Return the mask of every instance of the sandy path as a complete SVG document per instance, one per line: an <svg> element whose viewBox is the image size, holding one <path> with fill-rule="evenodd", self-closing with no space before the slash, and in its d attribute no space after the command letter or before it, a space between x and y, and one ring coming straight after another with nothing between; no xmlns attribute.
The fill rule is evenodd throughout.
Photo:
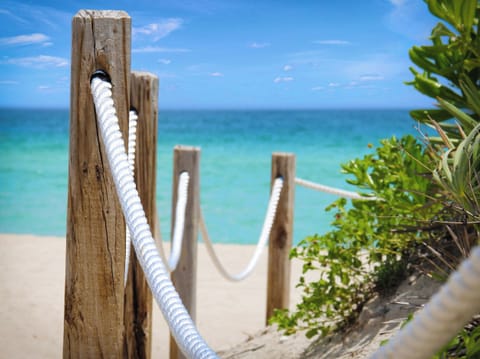
<svg viewBox="0 0 480 359"><path fill-rule="evenodd" d="M65 255L65 240L61 238L3 234L0 239L0 358L58 358L62 355L63 329L63 310ZM205 248L201 243L199 247L199 255L197 311L197 322L201 334L215 350L225 349L241 342L264 327L266 292L266 252L262 257L260 264L251 277L241 283L230 283L223 279L216 270L207 255ZM238 271L246 264L254 250L253 246L225 245L217 245L220 256L232 271ZM168 333L166 325L156 305L154 305L153 358L165 358L168 351ZM292 303L299 301L299 293L294 290L294 283L301 271L300 263L294 262L292 268Z"/></svg>

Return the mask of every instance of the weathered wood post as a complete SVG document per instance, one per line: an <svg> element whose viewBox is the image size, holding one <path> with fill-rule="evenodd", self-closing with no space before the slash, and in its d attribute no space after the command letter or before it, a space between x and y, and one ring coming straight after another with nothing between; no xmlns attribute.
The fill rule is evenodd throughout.
<svg viewBox="0 0 480 359"><path fill-rule="evenodd" d="M111 77L113 97L124 139L128 132L129 90L131 28L131 18L123 11L101 11L81 10L74 16L72 25L71 88L70 119L70 145L67 224L65 300L63 358L122 358L124 354L124 289L125 223L104 149L97 127L95 111L90 88L90 79L95 70L103 70Z"/></svg>
<svg viewBox="0 0 480 359"><path fill-rule="evenodd" d="M290 296L290 280L291 264L289 258L289 254L292 246L293 232L294 199L295 187L295 155L286 153L273 153L272 158L271 181L273 187L274 180L279 177L283 177L283 186L279 201L276 215L271 232L269 240L268 260L266 322L267 324L275 309L279 309L288 308Z"/></svg>
<svg viewBox="0 0 480 359"><path fill-rule="evenodd" d="M175 221L175 211L177 199L177 190L179 177L182 172L188 172L190 178L188 188L188 198L185 213L184 235L180 259L176 269L172 274L172 281L174 285L193 321L195 321L196 313L196 288L197 266L197 248L198 232L199 210L199 171L200 149L195 147L176 146L174 150L174 160L172 198L172 214L171 231L173 240L173 232ZM172 336L170 339L170 359L185 358L176 344Z"/></svg>
<svg viewBox="0 0 480 359"><path fill-rule="evenodd" d="M137 111L138 117L136 138L135 177L140 198L152 232L156 233L156 169L157 147L158 115L158 78L153 74L141 72L131 72L131 106ZM132 247L130 254L130 263L127 284L125 290L125 323L127 359L147 359L151 357L152 337L152 294L138 260Z"/></svg>

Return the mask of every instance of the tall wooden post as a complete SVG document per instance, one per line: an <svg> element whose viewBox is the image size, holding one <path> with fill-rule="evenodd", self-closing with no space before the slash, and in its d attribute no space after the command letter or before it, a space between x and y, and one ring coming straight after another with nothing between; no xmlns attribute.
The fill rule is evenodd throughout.
<svg viewBox="0 0 480 359"><path fill-rule="evenodd" d="M74 16L72 26L70 129L70 144L67 225L64 331L63 358L122 358L124 354L124 289L125 223L107 161L105 150L97 129L96 116L90 88L90 78L95 70L104 70L111 77L113 97L121 128L126 139L128 131L129 90L131 27L131 19L124 11L99 11L81 10Z"/></svg>
<svg viewBox="0 0 480 359"><path fill-rule="evenodd" d="M275 179L279 177L283 177L283 186L279 201L276 215L269 239L268 264L267 294L266 321L267 325L275 309L279 309L288 308L290 296L290 280L291 264L289 259L289 255L292 246L293 232L294 199L295 185L295 154L275 153L272 156L272 163L271 180L272 186Z"/></svg>
<svg viewBox="0 0 480 359"><path fill-rule="evenodd" d="M190 178L188 188L188 197L185 215L184 233L183 242L180 259L176 269L172 274L172 281L193 321L195 321L196 313L196 288L197 266L197 252L199 205L199 171L200 149L194 147L176 146L174 150L173 186L172 205L172 220L171 231L173 240L173 231L175 220L175 210L177 199L177 190L179 177L182 172L188 172ZM185 358L176 344L172 336L170 339L170 359Z"/></svg>
<svg viewBox="0 0 480 359"><path fill-rule="evenodd" d="M152 232L156 233L156 168L157 146L158 116L158 78L151 73L131 72L131 105L137 112L138 116L136 141L135 172L135 177L140 198ZM131 253L128 278L125 290L125 320L127 359L147 359L151 357L152 335L152 295L140 264L132 247Z"/></svg>

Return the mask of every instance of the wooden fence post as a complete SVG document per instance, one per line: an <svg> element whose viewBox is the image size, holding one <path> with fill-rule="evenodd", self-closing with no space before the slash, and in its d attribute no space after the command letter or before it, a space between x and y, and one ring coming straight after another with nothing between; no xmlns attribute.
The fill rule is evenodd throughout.
<svg viewBox="0 0 480 359"><path fill-rule="evenodd" d="M177 199L177 190L179 177L182 172L188 172L190 178L188 188L188 197L185 218L185 222L183 242L180 259L176 269L172 274L172 279L177 291L181 298L193 321L195 321L196 313L196 288L197 266L197 251L199 208L199 171L200 149L194 147L176 146L174 150L174 160L172 198L172 218L171 231L173 240L173 231L175 220L175 211ZM170 339L170 359L185 358L177 346L172 336Z"/></svg>
<svg viewBox="0 0 480 359"><path fill-rule="evenodd" d="M292 246L293 232L294 199L295 185L295 155L286 153L273 153L272 158L271 182L273 187L274 180L279 177L283 177L283 186L279 201L276 215L269 239L267 292L266 321L267 325L275 309L279 309L288 308L290 296L290 278L291 264L289 258L289 254Z"/></svg>
<svg viewBox="0 0 480 359"><path fill-rule="evenodd" d="M138 117L136 138L135 173L137 188L152 233L156 233L156 169L157 147L158 115L158 78L153 74L141 72L131 72L131 106L137 111ZM151 358L152 337L152 294L147 282L140 264L132 247L130 254L130 261L127 285L125 289L125 322L127 354L128 359L146 359Z"/></svg>
<svg viewBox="0 0 480 359"><path fill-rule="evenodd" d="M90 88L90 80L94 71L103 70L108 73L112 83L113 98L124 137L128 134L129 88L131 25L130 17L124 11L99 11L81 10L74 16L72 26L71 89L70 118L70 145L67 224L63 358L124 358L124 271L125 249L125 221L117 196L104 148L97 129L96 116Z"/></svg>

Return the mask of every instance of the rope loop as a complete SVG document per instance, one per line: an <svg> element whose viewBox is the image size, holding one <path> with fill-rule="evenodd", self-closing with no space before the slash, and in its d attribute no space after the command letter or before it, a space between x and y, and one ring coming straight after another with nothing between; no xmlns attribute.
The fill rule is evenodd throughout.
<svg viewBox="0 0 480 359"><path fill-rule="evenodd" d="M230 274L223 265L215 251L206 226L204 217L201 209L200 208L199 222L202 239L204 240L207 250L213 262L217 269L224 278L230 281L236 282L241 281L248 277L251 274L258 263L264 248L269 239L274 220L277 212L278 204L283 186L283 179L279 177L275 179L275 180L273 185L265 219L262 229L255 251L247 265L242 271L236 274Z"/></svg>

